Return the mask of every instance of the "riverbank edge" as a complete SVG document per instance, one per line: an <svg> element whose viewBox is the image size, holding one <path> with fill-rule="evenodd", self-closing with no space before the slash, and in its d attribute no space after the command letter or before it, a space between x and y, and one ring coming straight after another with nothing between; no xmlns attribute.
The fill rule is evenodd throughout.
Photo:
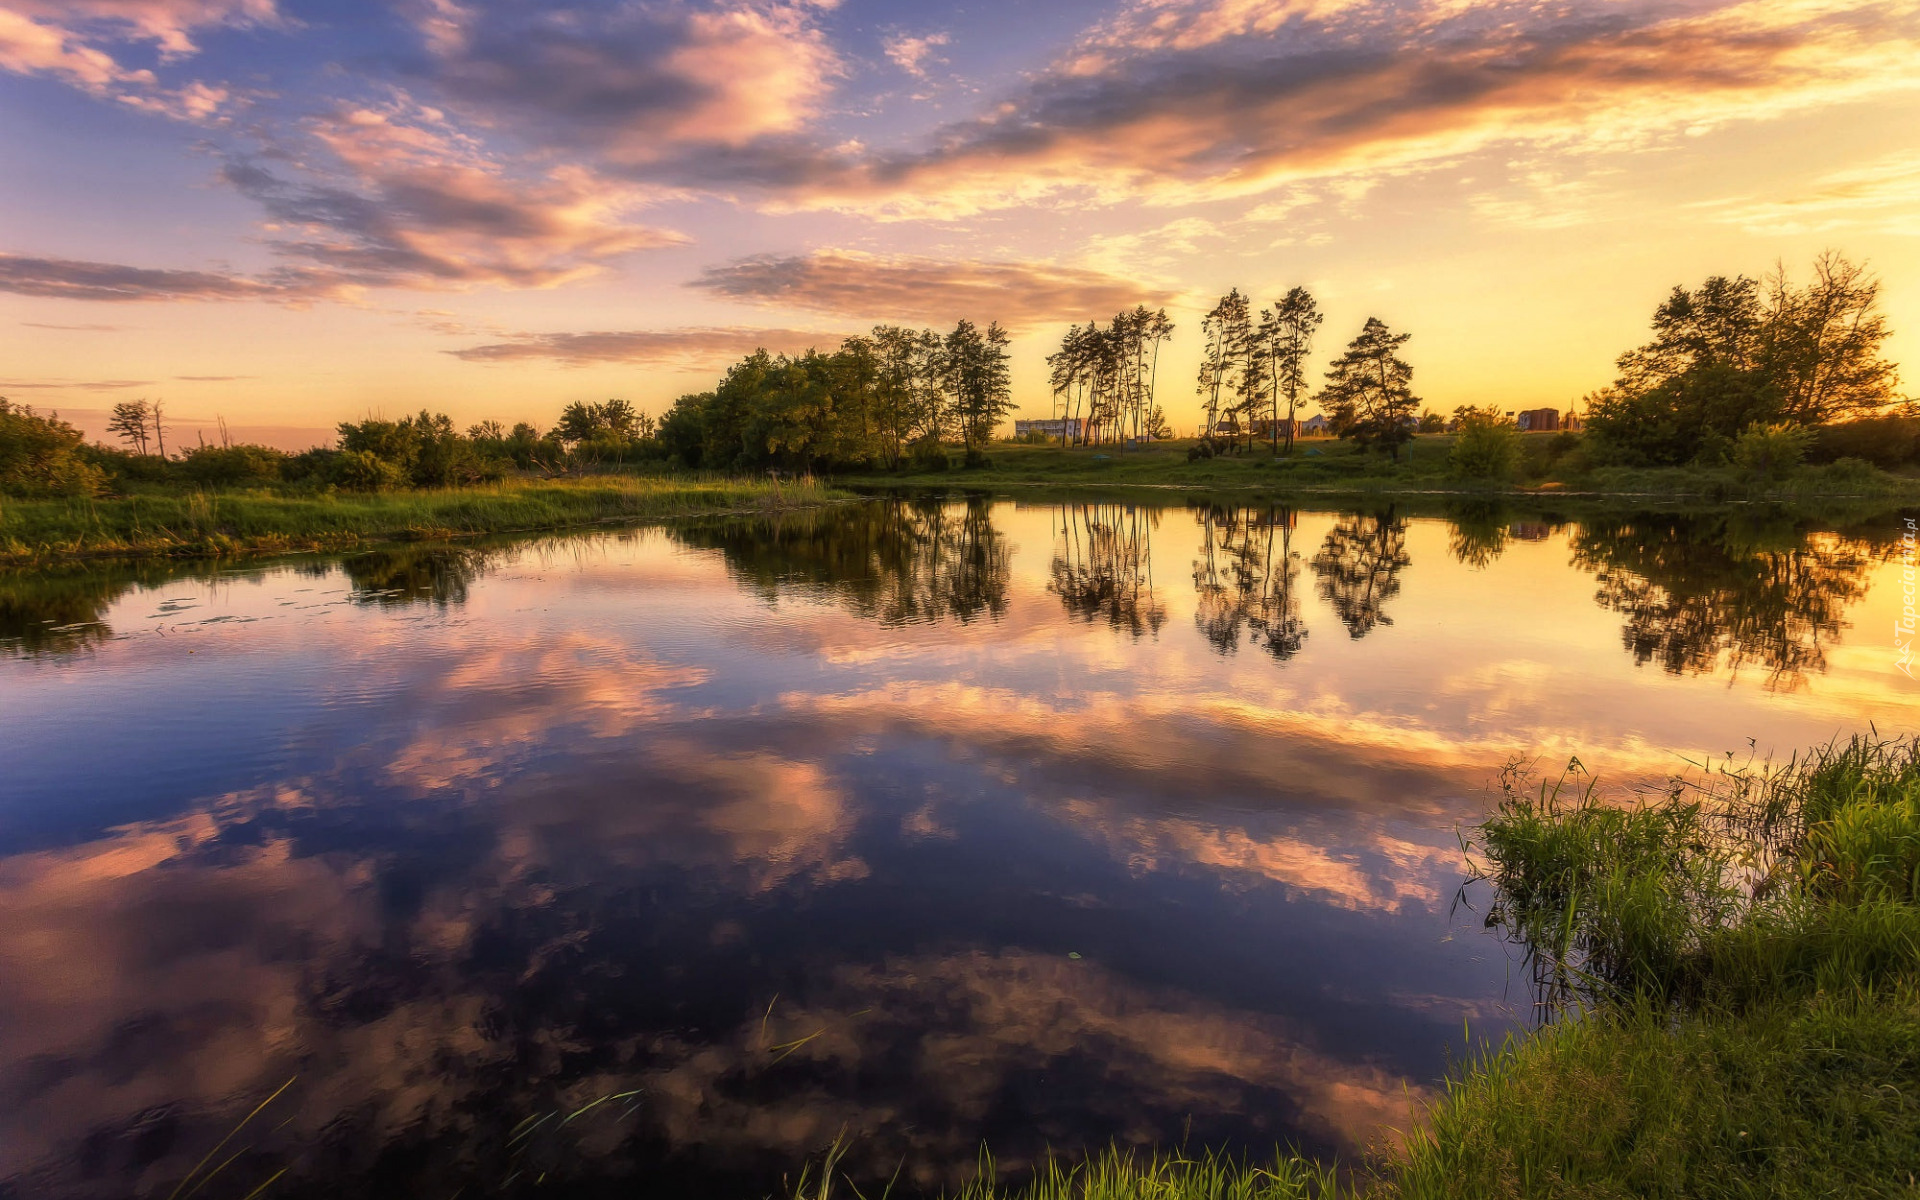
<svg viewBox="0 0 1920 1200"><path fill-rule="evenodd" d="M98 499L0 501L0 569L32 569L108 560L227 559L345 551L383 544L461 540L494 535L552 532L676 520L791 512L860 500L855 492L822 483L604 477L419 492L313 495L237 492L195 492ZM258 528L262 524L292 524L292 528Z"/></svg>
<svg viewBox="0 0 1920 1200"><path fill-rule="evenodd" d="M963 479L931 477L930 481L877 484L862 480L835 480L838 485L867 498L894 496L987 496L1021 503L1104 502L1126 504L1210 503L1217 505L1267 504L1333 511L1390 507L1411 516L1450 516L1465 510L1509 511L1516 517L1531 515L1560 519L1640 513L1681 516L1740 512L1849 526L1889 521L1920 508L1920 496L1904 498L1875 494L1831 495L1817 497L1720 499L1664 493L1551 490L1502 492L1421 488L1383 489L1286 489L1264 484L1248 485L1087 483L975 483Z"/></svg>

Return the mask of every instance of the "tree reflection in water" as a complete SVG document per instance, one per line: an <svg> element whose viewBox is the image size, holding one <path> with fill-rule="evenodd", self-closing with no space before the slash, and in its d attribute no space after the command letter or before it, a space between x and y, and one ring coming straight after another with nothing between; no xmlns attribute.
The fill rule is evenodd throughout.
<svg viewBox="0 0 1920 1200"><path fill-rule="evenodd" d="M1157 634L1166 619L1166 610L1155 591L1151 563L1151 534L1161 518L1159 509L1111 503L1061 504L1054 514L1055 546L1049 569L1048 591L1060 597L1067 613L1091 623L1099 618L1137 638L1149 632Z"/></svg>
<svg viewBox="0 0 1920 1200"><path fill-rule="evenodd" d="M938 497L828 507L753 519L730 518L675 527L672 535L686 545L721 551L734 578L771 603L794 591L810 592L844 605L858 615L892 626L950 619L965 623L981 617L997 621L1007 609L1013 548L993 524L990 499L976 496L958 504Z"/></svg>
<svg viewBox="0 0 1920 1200"><path fill-rule="evenodd" d="M1280 661L1290 658L1301 648L1307 634L1296 586L1300 556L1290 545L1298 517L1294 510L1275 506L1238 508L1209 504L1195 509L1203 537L1200 557L1194 564L1197 628L1222 654L1237 650L1243 627L1252 641Z"/></svg>
<svg viewBox="0 0 1920 1200"><path fill-rule="evenodd" d="M114 604L136 589L157 589L171 583L190 582L196 589L216 582L224 572L217 561L143 560L104 560L64 566L0 571L0 655L28 657L66 655L92 649L116 636L107 617Z"/></svg>
<svg viewBox="0 0 1920 1200"><path fill-rule="evenodd" d="M1476 500L1448 503L1447 510L1449 525L1449 550L1455 560L1472 569L1481 570L1488 567L1504 553L1508 539L1508 513L1505 505L1497 500Z"/></svg>
<svg viewBox="0 0 1920 1200"><path fill-rule="evenodd" d="M1384 611L1385 604L1400 592L1400 574L1411 562L1405 543L1407 522L1390 507L1374 515L1349 514L1339 517L1311 564L1318 578L1318 594L1332 605L1353 639L1360 639L1378 625L1392 625L1392 619Z"/></svg>
<svg viewBox="0 0 1920 1200"><path fill-rule="evenodd" d="M68 654L88 650L114 636L105 618L111 603L140 580L134 571L86 568L77 572L51 573L24 571L0 573L0 654L27 656Z"/></svg>
<svg viewBox="0 0 1920 1200"><path fill-rule="evenodd" d="M344 558L340 564L352 586L351 598L357 602L393 607L427 602L441 608L466 603L470 588L490 567L489 557L477 547L415 546L384 547Z"/></svg>
<svg viewBox="0 0 1920 1200"><path fill-rule="evenodd" d="M1786 521L1759 523L1745 514L1705 516L1639 516L1590 520L1576 529L1571 542L1573 565L1596 574L1598 604L1627 616L1621 639L1638 664L1655 662L1672 674L1705 674L1724 668L1733 676L1750 665L1765 671L1768 689L1792 691L1803 685L1808 674L1825 671L1827 646L1847 626L1843 612L1866 593L1865 574L1874 557L1867 544L1830 533L1805 533Z"/></svg>

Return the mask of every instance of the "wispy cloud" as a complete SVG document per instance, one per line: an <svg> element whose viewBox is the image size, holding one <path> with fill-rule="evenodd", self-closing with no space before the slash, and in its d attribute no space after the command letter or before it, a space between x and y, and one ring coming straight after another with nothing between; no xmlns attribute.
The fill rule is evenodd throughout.
<svg viewBox="0 0 1920 1200"><path fill-rule="evenodd" d="M562 165L534 175L514 172L444 121L444 114L400 100L383 110L359 106L308 121L304 132L333 170L314 168L293 179L253 158L235 158L223 170L228 182L263 205L274 221L272 247L283 256L336 274L343 283L358 286L439 288L475 286L548 287L594 274L607 261L630 252L684 243L684 234L632 222L627 215L650 195L638 186ZM278 148L270 161L296 157Z"/></svg>
<svg viewBox="0 0 1920 1200"><path fill-rule="evenodd" d="M205 28L272 23L280 18L272 0L0 0L0 70L17 74L50 76L87 92L137 108L183 120L206 121L217 117L233 95L226 87L199 81L165 86L152 68L125 65L123 57L130 44L146 43L158 50L162 65L186 58L198 51L193 34Z"/></svg>
<svg viewBox="0 0 1920 1200"><path fill-rule="evenodd" d="M0 291L54 299L101 301L219 300L278 298L312 294L293 279L271 282L226 273L136 267L120 264L0 254Z"/></svg>
<svg viewBox="0 0 1920 1200"><path fill-rule="evenodd" d="M911 256L883 256L844 250L826 250L799 256L756 256L707 269L689 285L717 296L759 304L826 312L844 316L941 323L964 317L991 318L1015 328L1047 322L1104 317L1137 303L1160 305L1171 302L1173 294L1089 269L1036 262L961 262Z"/></svg>
<svg viewBox="0 0 1920 1200"><path fill-rule="evenodd" d="M1700 206L1715 219L1761 235L1788 235L1827 232L1844 229L1862 229L1920 237L1920 151L1899 151L1860 165L1823 175L1798 194L1776 199L1749 197L1714 202Z"/></svg>
<svg viewBox="0 0 1920 1200"><path fill-rule="evenodd" d="M936 51L950 42L950 35L944 31L918 36L896 34L884 39L882 48L888 59L902 72L919 79L927 78L927 63L943 61Z"/></svg>
<svg viewBox="0 0 1920 1200"><path fill-rule="evenodd" d="M199 50L193 39L198 30L220 27L273 24L281 19L274 0L5 0L4 7L19 15L49 25L59 24L66 38L96 42L150 42L168 59L179 59Z"/></svg>
<svg viewBox="0 0 1920 1200"><path fill-rule="evenodd" d="M71 381L17 381L0 383L0 391L11 390L54 390L109 391L151 386L156 382L152 380L115 380Z"/></svg>
<svg viewBox="0 0 1920 1200"><path fill-rule="evenodd" d="M712 369L761 348L773 352L796 352L815 346L829 346L839 342L841 335L790 329L735 327L696 327L678 329L521 334L505 342L477 345L444 352L464 361L490 363L549 359L571 366L607 363L674 365L686 369Z"/></svg>

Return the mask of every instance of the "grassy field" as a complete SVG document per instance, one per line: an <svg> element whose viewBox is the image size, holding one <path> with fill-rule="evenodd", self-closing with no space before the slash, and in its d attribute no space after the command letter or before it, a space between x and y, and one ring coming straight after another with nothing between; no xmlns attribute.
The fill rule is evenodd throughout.
<svg viewBox="0 0 1920 1200"><path fill-rule="evenodd" d="M1511 779L1497 812L1468 837L1473 872L1491 888L1490 920L1526 949L1541 1010L1556 1019L1471 1061L1401 1148L1341 1173L1291 1157L1251 1164L1211 1155L1142 1156L1119 1149L1006 1186L987 1179L955 1193L956 1200L1457 1200L1461 1198L1707 1198L1920 1197L1920 742L1855 741L1814 753L1778 772L1734 772L1646 803L1604 798L1591 788L1527 787ZM795 1193L810 1200L825 1194L818 1176Z"/></svg>
<svg viewBox="0 0 1920 1200"><path fill-rule="evenodd" d="M1453 435L1422 435L1402 450L1397 462L1334 438L1303 439L1292 454L1275 456L1264 442L1240 453L1188 460L1193 440L1170 441L1133 449L1001 443L991 447L988 466L966 470L851 473L842 478L853 486L934 486L1020 489L1063 486L1138 487L1217 491L1254 489L1293 494L1386 494L1420 492L1459 492L1484 495L1559 492L1629 497L1786 500L1859 496L1920 502L1920 480L1863 467L1803 467L1785 480L1762 483L1743 479L1733 470L1694 468L1588 469L1551 434L1522 434L1523 466L1512 481L1496 483L1458 479L1450 469Z"/></svg>
<svg viewBox="0 0 1920 1200"><path fill-rule="evenodd" d="M724 478L608 475L555 481L519 481L451 490L372 493L310 493L266 491L147 493L112 499L0 500L0 563L29 564L85 557L160 555L194 556L338 549L377 541L456 537L510 531L558 529L582 524L805 506L828 502L841 494L817 482L739 481Z"/></svg>

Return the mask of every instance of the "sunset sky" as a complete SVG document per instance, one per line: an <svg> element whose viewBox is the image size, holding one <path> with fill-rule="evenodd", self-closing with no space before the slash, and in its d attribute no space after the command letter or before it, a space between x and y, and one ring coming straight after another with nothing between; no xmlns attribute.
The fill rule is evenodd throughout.
<svg viewBox="0 0 1920 1200"><path fill-rule="evenodd" d="M1180 329L1162 369L1161 400L1178 425L1192 425L1200 313L1235 284L1263 303L1305 283L1327 309L1320 364L1372 314L1409 333L1416 391L1435 409L1471 402L1563 406L1604 382L1667 288L1714 273L1799 268L1825 246L1868 260L1884 280L1896 362L1920 358L1920 2L1820 0L1523 3L1471 0L1068 0L539 3L504 0L0 0L0 393L97 429L116 400L163 396L184 438L220 416L240 435L297 448L323 439L337 420L421 409L547 424L567 401L622 396L655 413L753 346L794 351L874 324L1000 320L1015 331L1016 399L1025 415L1046 413L1043 361L1067 326L1139 302L1166 307Z"/></svg>

